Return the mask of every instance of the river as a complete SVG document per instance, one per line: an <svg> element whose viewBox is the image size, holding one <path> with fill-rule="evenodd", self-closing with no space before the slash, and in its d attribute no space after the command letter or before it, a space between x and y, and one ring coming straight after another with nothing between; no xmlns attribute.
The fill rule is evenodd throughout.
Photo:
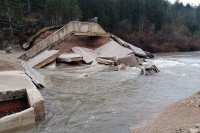
<svg viewBox="0 0 200 133"><path fill-rule="evenodd" d="M135 127L142 123L145 120L150 119L156 114L164 110L168 106L174 102L187 97L200 90L200 52L190 52L186 53L177 53L155 54L155 59L151 60L160 70L160 73L149 76L140 75L136 69L131 69L121 72L106 72L90 73L83 77L82 74L78 74L68 73L64 71L54 71L53 73L46 70L41 72L50 78L52 82L52 86L42 90L41 92L45 100L45 105L46 117L44 121L40 122L32 129L24 132L53 133L97 133L129 133L131 127Z"/></svg>

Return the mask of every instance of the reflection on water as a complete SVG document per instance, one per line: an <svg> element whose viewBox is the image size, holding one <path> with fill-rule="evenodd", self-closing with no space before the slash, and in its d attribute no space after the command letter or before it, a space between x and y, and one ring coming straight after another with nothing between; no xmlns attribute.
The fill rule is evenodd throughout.
<svg viewBox="0 0 200 133"><path fill-rule="evenodd" d="M39 123L35 128L27 132L49 132L56 133L54 132L81 133L129 133L130 127L134 127L146 119L151 118L152 115L161 111L169 105L178 100L189 96L199 90L200 84L200 52L194 53L156 54L156 58L150 61L155 63L161 71L160 73L150 76L142 76L135 72L135 69L131 69L125 72L108 72L90 73L88 77L83 77L78 74L67 73L63 71L62 75L60 71L56 74L56 70L53 74L47 71L43 73L49 76L52 82L52 86L46 89L42 90L42 95L44 96L45 100L46 117L44 121Z"/></svg>

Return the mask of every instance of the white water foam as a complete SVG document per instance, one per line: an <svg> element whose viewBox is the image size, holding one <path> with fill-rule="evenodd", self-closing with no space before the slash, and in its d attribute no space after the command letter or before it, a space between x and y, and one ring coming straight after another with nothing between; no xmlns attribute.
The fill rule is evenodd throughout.
<svg viewBox="0 0 200 133"><path fill-rule="evenodd" d="M152 63L156 65L157 67L164 68L172 67L177 66L185 66L186 64L179 61L175 61L167 59L159 58L161 59L152 60Z"/></svg>

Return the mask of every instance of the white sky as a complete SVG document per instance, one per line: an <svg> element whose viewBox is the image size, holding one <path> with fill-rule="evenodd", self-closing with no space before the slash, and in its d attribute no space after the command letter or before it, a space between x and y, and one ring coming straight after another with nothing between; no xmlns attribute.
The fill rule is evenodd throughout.
<svg viewBox="0 0 200 133"><path fill-rule="evenodd" d="M185 5L188 3L195 5L199 6L198 5L200 4L200 0L178 0L181 2ZM173 3L177 0L168 0L172 3Z"/></svg>

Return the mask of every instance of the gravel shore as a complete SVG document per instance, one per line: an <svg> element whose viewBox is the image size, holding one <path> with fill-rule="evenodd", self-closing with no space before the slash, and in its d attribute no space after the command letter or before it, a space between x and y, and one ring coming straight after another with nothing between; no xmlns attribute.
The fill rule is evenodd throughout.
<svg viewBox="0 0 200 133"><path fill-rule="evenodd" d="M181 100L175 103L170 106L165 110L156 118L147 124L143 127L135 129L132 130L132 133L200 133L200 92L197 92L197 93L190 97L186 99Z"/></svg>

